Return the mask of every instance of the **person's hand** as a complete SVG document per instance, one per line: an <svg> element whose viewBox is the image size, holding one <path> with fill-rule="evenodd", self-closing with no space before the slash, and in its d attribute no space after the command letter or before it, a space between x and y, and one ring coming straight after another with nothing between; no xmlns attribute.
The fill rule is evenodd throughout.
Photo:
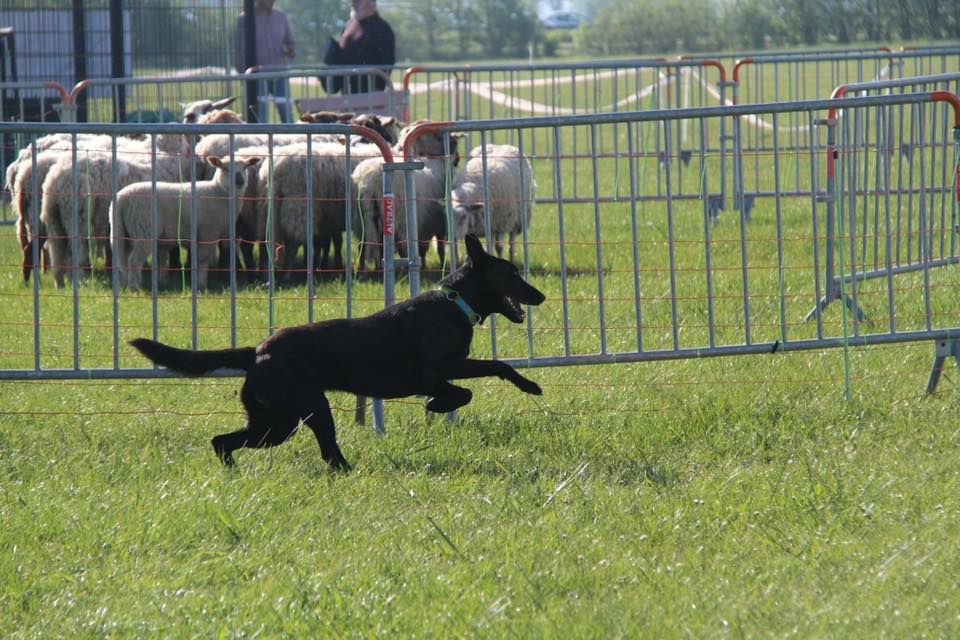
<svg viewBox="0 0 960 640"><path fill-rule="evenodd" d="M341 49L348 47L351 40L358 39L362 34L362 30L358 20L354 19L350 19L345 26L338 43Z"/></svg>

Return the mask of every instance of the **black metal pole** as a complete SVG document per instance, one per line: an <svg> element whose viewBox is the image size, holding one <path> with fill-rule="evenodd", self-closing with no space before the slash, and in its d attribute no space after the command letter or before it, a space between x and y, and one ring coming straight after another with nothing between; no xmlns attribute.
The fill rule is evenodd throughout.
<svg viewBox="0 0 960 640"><path fill-rule="evenodd" d="M87 78L87 56L84 0L73 0L74 58L74 81L79 82ZM78 122L87 122L87 97L86 92L80 92L76 106L76 117Z"/></svg>
<svg viewBox="0 0 960 640"><path fill-rule="evenodd" d="M111 69L111 78L122 78L126 76L125 61L123 7L123 0L110 0L109 14ZM114 86L113 116L114 122L124 122L126 118L126 88L119 84Z"/></svg>
<svg viewBox="0 0 960 640"><path fill-rule="evenodd" d="M244 0L243 4L244 24L244 31L242 35L244 42L244 60L238 62L245 69L256 66L256 15L255 0ZM256 109L259 98L257 81L247 81L246 86L246 118L248 122L258 122L258 117Z"/></svg>

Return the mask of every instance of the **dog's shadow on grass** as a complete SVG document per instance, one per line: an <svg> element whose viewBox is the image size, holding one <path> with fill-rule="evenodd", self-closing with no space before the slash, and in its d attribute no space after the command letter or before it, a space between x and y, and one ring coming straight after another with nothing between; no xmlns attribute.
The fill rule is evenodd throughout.
<svg viewBox="0 0 960 640"><path fill-rule="evenodd" d="M606 457L602 460L594 459L586 461L579 459L566 466L555 464L544 465L542 460L531 460L527 463L514 457L507 463L494 458L470 459L442 458L433 455L426 459L419 455L424 449L399 455L380 449L373 456L381 456L394 471L401 474L422 474L429 477L442 478L464 475L501 479L521 483L536 483L545 478L553 480L572 477L575 469L577 476L612 485L627 486L649 485L658 490L669 490L677 485L680 475L668 466L648 461L640 461L629 457L616 459Z"/></svg>

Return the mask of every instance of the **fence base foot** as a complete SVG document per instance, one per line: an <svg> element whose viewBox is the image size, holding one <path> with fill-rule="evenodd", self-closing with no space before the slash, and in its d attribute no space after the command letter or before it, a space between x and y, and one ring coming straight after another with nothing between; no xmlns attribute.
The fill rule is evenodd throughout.
<svg viewBox="0 0 960 640"><path fill-rule="evenodd" d="M374 431L379 434L385 434L386 430L384 416L384 407L382 399L374 399L372 405L372 410Z"/></svg>
<svg viewBox="0 0 960 640"><path fill-rule="evenodd" d="M813 309L805 316L805 321L809 321L814 318L819 316L826 307L831 301L841 299L838 291L831 294L829 293L821 298ZM852 297L844 294L843 299L847 307L851 312L856 314L857 320L860 322L866 321L867 317L860 307L854 303Z"/></svg>
<svg viewBox="0 0 960 640"><path fill-rule="evenodd" d="M941 376L945 363L947 357L953 356L960 365L960 342L953 339L943 339L937 341L934 360L925 393L930 394L934 393Z"/></svg>

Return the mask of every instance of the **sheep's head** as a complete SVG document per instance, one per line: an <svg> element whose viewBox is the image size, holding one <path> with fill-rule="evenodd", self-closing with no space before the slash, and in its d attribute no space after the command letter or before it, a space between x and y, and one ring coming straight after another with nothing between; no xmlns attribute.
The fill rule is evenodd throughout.
<svg viewBox="0 0 960 640"><path fill-rule="evenodd" d="M237 194L241 195L245 192L248 181L248 172L255 169L261 161L261 157L237 157L232 164L229 158L211 157L207 158L207 162L217 170L212 180L221 184L225 190L229 190L229 185L232 180Z"/></svg>
<svg viewBox="0 0 960 640"><path fill-rule="evenodd" d="M451 211L455 238L462 238L469 233L481 233L483 229L483 207L482 194L478 192L477 185L470 183L465 183L452 191L450 195Z"/></svg>
<svg viewBox="0 0 960 640"><path fill-rule="evenodd" d="M188 124L197 123L202 115L215 110L224 109L228 106L233 103L236 98L234 95L217 101L205 100L196 101L188 104L183 104L183 115L182 122Z"/></svg>
<svg viewBox="0 0 960 640"><path fill-rule="evenodd" d="M398 135L398 125L396 119L392 117L388 117L371 114L361 114L352 118L351 123L357 125L369 128L375 131L389 144L396 144Z"/></svg>
<svg viewBox="0 0 960 640"><path fill-rule="evenodd" d="M460 156L458 149L459 143L462 138L461 134L449 134L440 130L432 130L417 136L413 144L412 152L414 156L419 156L437 158L449 157L454 167L459 166ZM400 134L400 141L397 145L403 148L406 137L419 125L429 121L419 120L404 127ZM445 138L449 138L449 152L445 154Z"/></svg>

